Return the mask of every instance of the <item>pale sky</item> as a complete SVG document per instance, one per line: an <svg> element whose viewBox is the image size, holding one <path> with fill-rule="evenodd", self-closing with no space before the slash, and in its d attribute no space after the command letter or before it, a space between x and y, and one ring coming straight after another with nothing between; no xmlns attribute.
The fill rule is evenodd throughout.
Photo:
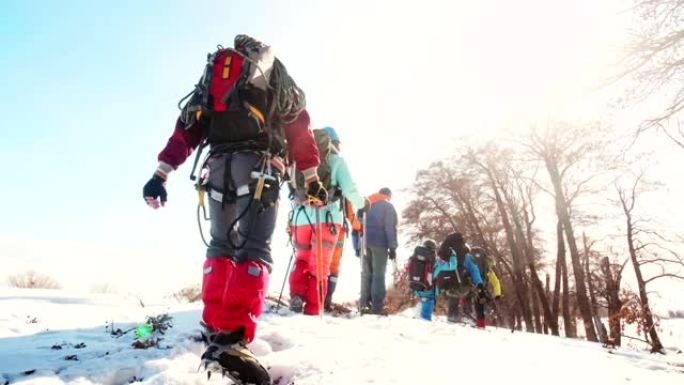
<svg viewBox="0 0 684 385"><path fill-rule="evenodd" d="M165 2L3 1L0 5L0 83L4 85L0 95L0 163L4 180L0 205L0 277L30 268L55 276L65 286L87 288L99 283L112 283L127 291L168 292L199 281L204 252L195 221L196 196L189 180L190 161L169 177L169 203L163 210L151 211L144 205L140 190L156 167L156 156L171 132L177 115L176 102L189 91L200 75L208 53L218 44L229 46L237 33L247 33L271 45L305 93L314 126L333 126L340 132L343 154L362 193L369 194L386 185L397 191L410 185L417 170L450 153L456 141L494 138L526 128L529 122L551 116L579 120L602 119L613 113L606 108L612 89L595 87L610 73L631 21L620 1L448 1L333 1ZM289 255L283 231L288 202L282 194L279 231L274 240L276 268L271 288L278 286ZM665 140L655 138L652 146L665 148L669 159L683 159ZM349 253L343 269L357 277L356 262ZM395 194L397 208L400 212L409 197ZM658 171L666 176L677 171L666 167Z"/></svg>

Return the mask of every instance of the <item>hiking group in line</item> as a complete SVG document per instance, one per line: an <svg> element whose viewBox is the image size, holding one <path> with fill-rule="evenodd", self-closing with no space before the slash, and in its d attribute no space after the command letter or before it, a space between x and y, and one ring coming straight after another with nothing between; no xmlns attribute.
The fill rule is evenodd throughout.
<svg viewBox="0 0 684 385"><path fill-rule="evenodd" d="M207 347L201 358L205 370L222 372L239 384L271 384L269 374L247 347L257 332L257 320L262 313L272 267L271 241L275 226L281 187L287 182L293 206L288 229L295 251L294 266L289 276L291 310L314 316L330 308L339 275L339 265L346 236L351 230L356 254L361 258L361 293L359 304L362 313L385 314L385 275L388 260L396 260L397 240L397 213L390 202L392 194L388 187L366 198L360 195L340 151L340 137L332 127L312 130L304 94L268 45L246 35L236 35L233 48L219 47L207 57L207 63L196 86L179 104L181 111L171 136L158 156L158 165L151 178L143 187L143 196L148 206L158 209L168 200L165 184L170 174L196 152L192 173L199 199L198 211L211 221L210 238L203 267L202 296L203 303L202 322L206 330ZM457 233L447 237L438 249L434 241L427 241L416 249L407 266L410 285L420 299L422 319L431 319L436 297L443 293L449 297L449 320L456 320L459 307L474 302L479 326L484 327L484 307L490 297L484 276L492 284L495 297L500 295L500 284L477 263L480 258L487 263L485 250L467 247L461 235ZM209 153L200 164L199 157L206 147Z"/></svg>

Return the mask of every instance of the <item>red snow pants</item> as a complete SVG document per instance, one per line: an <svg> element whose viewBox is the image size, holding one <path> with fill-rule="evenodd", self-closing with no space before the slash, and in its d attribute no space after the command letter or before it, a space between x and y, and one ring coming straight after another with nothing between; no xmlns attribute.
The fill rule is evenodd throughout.
<svg viewBox="0 0 684 385"><path fill-rule="evenodd" d="M268 284L269 273L267 268L258 262L249 260L236 264L232 259L221 257L207 258L204 267L204 274L202 290L202 298L204 303L203 318L204 322L215 331L233 331L243 328L245 337L249 343L254 339L258 318L261 314Z"/></svg>
<svg viewBox="0 0 684 385"><path fill-rule="evenodd" d="M340 226L335 224L325 224L320 225L322 242L322 256L318 257L315 231L315 227L310 225L294 226L291 232L296 251L296 257L293 269L289 277L290 291L290 299L294 296L300 296L305 303L303 313L309 315L319 315L324 305L319 296L317 287L319 284L323 301L327 294L327 282L330 269L330 264L334 249L337 242ZM321 264L319 269L318 263L319 259Z"/></svg>

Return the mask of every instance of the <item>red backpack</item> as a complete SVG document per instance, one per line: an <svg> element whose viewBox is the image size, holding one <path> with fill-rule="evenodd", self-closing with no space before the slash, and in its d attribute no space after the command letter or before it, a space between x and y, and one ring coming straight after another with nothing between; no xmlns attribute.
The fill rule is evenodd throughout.
<svg viewBox="0 0 684 385"><path fill-rule="evenodd" d="M414 250L413 255L409 258L408 269L409 286L412 290L419 291L424 291L432 289L433 281L433 273L435 258L435 251L424 246L417 246Z"/></svg>
<svg viewBox="0 0 684 385"><path fill-rule="evenodd" d="M206 130L207 143L213 146L224 146L227 150L245 148L261 150L270 149L274 150L272 136L269 132L271 125L270 77L276 60L269 47L251 39L242 47L236 37L236 49L218 47L217 51L208 55L204 72L194 90L179 102L182 123L189 127L200 121Z"/></svg>

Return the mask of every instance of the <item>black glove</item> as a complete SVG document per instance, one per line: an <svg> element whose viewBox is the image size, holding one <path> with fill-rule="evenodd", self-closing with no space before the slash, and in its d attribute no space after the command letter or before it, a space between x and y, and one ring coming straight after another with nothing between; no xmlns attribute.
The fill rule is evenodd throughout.
<svg viewBox="0 0 684 385"><path fill-rule="evenodd" d="M390 247L388 255L390 260L395 260L396 258L396 249Z"/></svg>
<svg viewBox="0 0 684 385"><path fill-rule="evenodd" d="M496 297L495 295L495 301L499 301L501 299L501 295L497 295Z"/></svg>
<svg viewBox="0 0 684 385"><path fill-rule="evenodd" d="M153 208L156 209L164 205L167 200L167 193L165 188L165 184L166 180L160 176L155 173L152 178L144 185L143 190L143 196L147 204Z"/></svg>
<svg viewBox="0 0 684 385"><path fill-rule="evenodd" d="M364 198L364 205L362 209L360 210L364 213L367 213L369 210L371 206L371 203L369 199L368 198Z"/></svg>
<svg viewBox="0 0 684 385"><path fill-rule="evenodd" d="M308 184L307 193L307 197L311 203L311 201L321 205L327 205L328 196L327 192L325 188L320 180L314 180Z"/></svg>

